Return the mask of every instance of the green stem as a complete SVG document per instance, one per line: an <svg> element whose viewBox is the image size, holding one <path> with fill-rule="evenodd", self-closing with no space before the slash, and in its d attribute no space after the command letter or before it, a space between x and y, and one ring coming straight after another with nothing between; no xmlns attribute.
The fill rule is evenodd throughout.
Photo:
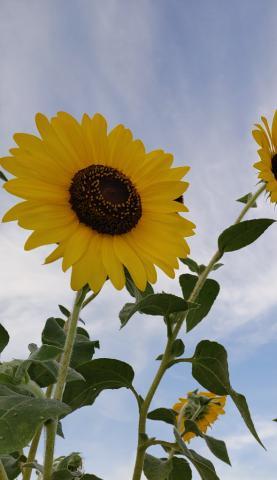
<svg viewBox="0 0 277 480"><path fill-rule="evenodd" d="M0 480L9 480L3 464L1 458L0 461Z"/></svg>
<svg viewBox="0 0 277 480"><path fill-rule="evenodd" d="M67 334L63 353L61 358L58 376L53 398L61 402L66 382L66 379L70 362L74 344L80 311L82 308L83 301L85 296L85 291L80 289L77 293L71 316L69 317L66 335ZM51 480L53 460L54 456L55 440L58 422L58 417L48 422L46 426L46 435L43 480Z"/></svg>
<svg viewBox="0 0 277 480"><path fill-rule="evenodd" d="M186 317L187 312L182 312L176 316L177 320L171 335L168 339L166 344L165 349L160 365L143 403L142 403L139 417L138 436L138 443L136 459L132 480L140 480L143 469L144 459L147 446L143 443L146 432L146 424L148 411L153 398L167 368L171 355L171 349L173 343L177 337ZM199 276L196 284L188 300L189 302L193 302L197 299L198 295L214 265L222 258L223 252L217 250L203 272ZM267 187L264 183L249 200L234 223L235 224L240 222L259 196L265 189Z"/></svg>

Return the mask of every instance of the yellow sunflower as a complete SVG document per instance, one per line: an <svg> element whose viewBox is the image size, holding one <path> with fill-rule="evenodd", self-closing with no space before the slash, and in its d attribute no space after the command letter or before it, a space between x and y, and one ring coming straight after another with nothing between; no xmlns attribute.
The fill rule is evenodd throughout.
<svg viewBox="0 0 277 480"><path fill-rule="evenodd" d="M277 111L276 109L273 119L271 129L266 118L262 116L261 118L263 125L259 124L254 125L258 128L252 132L254 138L260 147L258 151L260 161L254 164L254 167L260 171L258 177L266 183L266 189L270 194L271 202L277 202Z"/></svg>
<svg viewBox="0 0 277 480"><path fill-rule="evenodd" d="M106 120L98 113L91 118L85 113L80 123L66 112L60 112L49 121L43 114L36 114L36 124L41 138L30 134L18 133L13 137L19 147L10 149L11 156L2 158L0 162L3 167L16 177L6 182L3 187L10 193L24 199L5 214L3 222L17 220L20 226L33 231L25 243L25 249L29 250L47 244L57 244L53 252L45 259L46 264L63 257L62 267L64 271L72 267L71 285L74 290L79 290L87 283L94 292L98 292L108 277L118 290L125 286L125 267L138 288L143 291L147 282L154 283L157 277L155 265L170 277L174 278L174 269L178 268L178 257L186 257L190 251L185 238L193 234L194 224L177 213L189 211L180 200L188 185L182 178L190 168L186 166L171 168L173 156L159 149L147 153L141 140L134 140L130 130L119 124L108 133Z"/></svg>
<svg viewBox="0 0 277 480"><path fill-rule="evenodd" d="M199 392L195 391L187 393L187 398L179 398L180 401L171 408L178 413L178 428L180 432L184 432L184 426L185 420L193 420L197 425L201 432L205 433L210 426L217 420L218 416L225 413L224 408L226 401L226 396L218 396L210 392ZM183 435L183 440L189 442L192 438L196 436L194 432L188 432Z"/></svg>

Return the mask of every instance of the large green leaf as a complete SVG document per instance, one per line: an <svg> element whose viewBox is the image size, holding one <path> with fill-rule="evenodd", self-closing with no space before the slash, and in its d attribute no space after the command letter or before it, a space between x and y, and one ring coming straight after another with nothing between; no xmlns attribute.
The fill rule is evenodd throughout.
<svg viewBox="0 0 277 480"><path fill-rule="evenodd" d="M203 457L193 450L189 449L188 448L185 443L182 439L179 433L175 427L174 432L178 444L184 455L194 466L198 472L202 480L219 480L213 465L211 461Z"/></svg>
<svg viewBox="0 0 277 480"><path fill-rule="evenodd" d="M177 414L174 410L165 408L158 408L148 413L147 417L148 419L162 421L169 424L174 425L176 424L176 418Z"/></svg>
<svg viewBox="0 0 277 480"><path fill-rule="evenodd" d="M2 352L7 345L9 341L9 335L7 331L1 323L0 325L0 353Z"/></svg>
<svg viewBox="0 0 277 480"><path fill-rule="evenodd" d="M31 379L35 381L41 388L46 387L55 383L57 379L59 370L59 363L55 360L50 360L43 362L35 362L31 364L28 370L28 375L29 373ZM69 368L66 381L71 382L79 380L83 380L82 375L73 368Z"/></svg>
<svg viewBox="0 0 277 480"><path fill-rule="evenodd" d="M124 362L114 359L102 358L100 359L92 360L78 367L77 371L84 377L85 381L76 381L67 384L64 392L63 401L69 405L74 410L84 406L93 404L100 392L106 389L116 389L124 387L129 388L131 387L134 375L134 372L131 366Z"/></svg>
<svg viewBox="0 0 277 480"><path fill-rule="evenodd" d="M202 437L205 441L208 447L213 454L222 461L230 465L231 465L229 457L226 446L224 441L220 440L205 434L202 432L200 430L195 422L191 420L186 420L185 423L185 428L186 432L193 432L198 436Z"/></svg>
<svg viewBox="0 0 277 480"><path fill-rule="evenodd" d="M135 303L127 303L120 312L119 315L121 322L121 327L125 326L131 317L137 312L138 312L150 315L155 315L166 316L172 313L183 312L187 310L193 306L187 302L182 298L171 294L163 293L157 294L152 294L142 298L141 300Z"/></svg>
<svg viewBox="0 0 277 480"><path fill-rule="evenodd" d="M144 464L143 470L147 480L167 480L170 473L172 469L172 464L169 460L160 459L146 453L145 455Z"/></svg>
<svg viewBox="0 0 277 480"><path fill-rule="evenodd" d="M42 364L58 357L62 352L62 348L56 346L50 345L43 345L38 349L37 349L32 352L27 360L21 362L18 367L16 373L15 378L20 382L31 365L32 364Z"/></svg>
<svg viewBox="0 0 277 480"><path fill-rule="evenodd" d="M44 423L49 419L64 415L70 412L70 408L63 403L55 400L51 400L43 398L35 398L14 393L11 395L0 396L0 454L8 454L12 452L20 450L25 447L32 438L39 426Z"/></svg>
<svg viewBox="0 0 277 480"><path fill-rule="evenodd" d="M199 293L195 301L199 306L195 309L191 309L188 313L186 319L187 328L187 332L193 329L201 320L207 316L213 304L216 299L219 292L220 286L215 280L211 279L207 279L204 284ZM179 281L182 289L183 295L185 300L188 300L197 282L198 278L197 276L189 274L184 274L179 277Z"/></svg>
<svg viewBox="0 0 277 480"><path fill-rule="evenodd" d="M263 446L254 426L245 397L234 390L231 386L229 376L227 353L224 347L218 343L207 340L202 340L197 346L192 361L192 373L195 379L204 387L215 394L222 395L230 395L237 407L246 425L256 440Z"/></svg>
<svg viewBox="0 0 277 480"><path fill-rule="evenodd" d="M221 252L229 252L237 250L242 248L252 243L264 233L264 231L276 220L263 218L261 219L257 219L247 220L231 226L222 232L218 239L218 247Z"/></svg>
<svg viewBox="0 0 277 480"><path fill-rule="evenodd" d="M169 475L168 480L191 480L192 478L192 472L190 466L186 460L182 458L174 457L171 460L172 469Z"/></svg>

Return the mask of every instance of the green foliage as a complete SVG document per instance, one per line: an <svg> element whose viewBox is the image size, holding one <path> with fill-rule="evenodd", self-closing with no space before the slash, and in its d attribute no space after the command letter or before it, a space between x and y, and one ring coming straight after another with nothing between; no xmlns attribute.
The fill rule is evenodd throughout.
<svg viewBox="0 0 277 480"><path fill-rule="evenodd" d="M0 353L2 352L7 345L9 341L9 335L7 331L1 323L0 325Z"/></svg>
<svg viewBox="0 0 277 480"><path fill-rule="evenodd" d="M193 329L201 320L207 316L213 304L216 299L219 292L220 286L215 280L211 279L207 279L205 282L196 299L195 302L199 305L198 308L192 309L188 312L186 319L187 328L187 332ZM182 274L179 278L179 280L182 290L183 295L185 300L187 300L192 292L197 282L198 278L197 276L189 274Z"/></svg>
<svg viewBox="0 0 277 480"><path fill-rule="evenodd" d="M67 404L74 410L82 407L86 405L92 405L100 393L106 389L131 388L134 376L134 372L131 366L124 362L114 359L102 358L100 359L92 360L78 367L77 372L81 374L84 380L72 382L66 386L63 398L63 401Z"/></svg>
<svg viewBox="0 0 277 480"><path fill-rule="evenodd" d="M18 394L7 389L5 393L2 388L0 392L0 454L10 454L10 452L19 451L26 446L42 423L44 423L51 418L67 414L71 410L68 406L61 402L44 398L34 398L29 396Z"/></svg>
<svg viewBox="0 0 277 480"><path fill-rule="evenodd" d="M272 219L253 219L251 220L247 220L231 226L222 232L218 239L218 246L219 250L221 253L234 251L242 248L252 243L263 234L266 229L276 221Z"/></svg>
<svg viewBox="0 0 277 480"><path fill-rule="evenodd" d="M132 316L137 312L138 312L150 315L154 315L167 316L172 313L180 312L184 312L190 308L192 308L193 304L187 302L180 297L171 294L163 293L157 294L152 294L145 297L135 303L127 303L122 309L119 314L121 322L121 327L124 327Z"/></svg>
<svg viewBox="0 0 277 480"><path fill-rule="evenodd" d="M8 181L8 179L2 171L0 169L0 179L4 181Z"/></svg>
<svg viewBox="0 0 277 480"><path fill-rule="evenodd" d="M192 432L201 437L204 439L208 447L213 454L218 458L224 462L230 465L232 465L231 464L226 447L224 441L220 440L217 439L205 434L200 430L195 422L191 420L186 420L185 423L185 428L186 432Z"/></svg>
<svg viewBox="0 0 277 480"><path fill-rule="evenodd" d="M174 431L175 437L178 444L185 457L192 463L199 474L202 480L219 480L213 465L211 461L200 455L193 450L189 449L188 448L185 443L182 439L179 433L175 427Z"/></svg>
<svg viewBox="0 0 277 480"><path fill-rule="evenodd" d="M190 466L186 460L182 458L174 457L172 457L171 461L172 469L169 475L168 480L191 480L192 478L192 472Z"/></svg>
<svg viewBox="0 0 277 480"><path fill-rule="evenodd" d="M176 420L177 414L174 410L165 408L158 408L148 413L147 417L148 419L162 421L169 424L174 425L176 424Z"/></svg>
<svg viewBox="0 0 277 480"><path fill-rule="evenodd" d="M200 273L199 268L199 264L198 266L197 262L192 259L188 257L186 258L180 258L180 261L188 267L190 271L191 271L198 274Z"/></svg>
<svg viewBox="0 0 277 480"><path fill-rule="evenodd" d="M131 277L128 271L125 268L126 282L126 288L131 296L135 298L137 302L139 301L143 298L154 293L154 291L152 285L147 282L147 283L146 287L144 291L139 290L136 286Z"/></svg>
<svg viewBox="0 0 277 480"><path fill-rule="evenodd" d="M246 204L250 201L253 196L253 195L250 191L249 193L237 199L236 201L241 203ZM255 202L251 204L251 208L257 208L257 203Z"/></svg>
<svg viewBox="0 0 277 480"><path fill-rule="evenodd" d="M172 469L172 465L170 461L162 459L159 459L153 456L146 453L145 457L143 470L147 480L167 480L170 473Z"/></svg>
<svg viewBox="0 0 277 480"><path fill-rule="evenodd" d="M222 395L230 395L237 407L246 425L256 440L263 446L254 426L245 397L233 390L230 383L228 366L227 353L224 347L218 343L207 340L202 340L197 346L192 361L192 373L194 378L204 387L215 394Z"/></svg>
<svg viewBox="0 0 277 480"><path fill-rule="evenodd" d="M13 452L12 454L8 454L0 455L0 459L2 462L7 475L9 480L14 480L21 472L21 464L25 462L26 461L26 457L18 452Z"/></svg>

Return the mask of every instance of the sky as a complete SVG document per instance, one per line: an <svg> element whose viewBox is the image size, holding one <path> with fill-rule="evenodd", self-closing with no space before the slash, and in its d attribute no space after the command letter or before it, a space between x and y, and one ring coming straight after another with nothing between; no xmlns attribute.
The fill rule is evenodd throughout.
<svg viewBox="0 0 277 480"><path fill-rule="evenodd" d="M35 132L34 116L38 111L50 116L61 110L67 111L80 119L83 113L102 112L111 127L122 122L143 142L148 150L161 148L174 154L176 165L190 165L190 187L184 199L190 210L188 218L197 224L196 235L190 241L191 257L206 264L216 249L217 236L238 217L241 206L235 199L257 188L257 177L252 165L257 160L256 145L251 136L252 125L263 115L271 118L276 107L277 60L274 53L277 43L276 19L277 7L275 0L209 0L101 0L49 0L41 3L36 0L0 0L1 11L0 24L1 79L0 96L0 155L5 156L14 144L12 138L15 132ZM219 477L224 480L275 480L277 464L277 425L271 420L277 416L276 352L277 334L276 312L277 230L274 224L256 243L238 252L225 254L223 267L213 274L222 287L216 305L199 327L188 334L181 332L188 354L193 352L197 343L204 338L221 342L228 349L231 380L234 388L246 395L258 431L268 451L263 450L251 436L231 402L227 403L225 416L216 423L211 434L226 441L233 468L213 460ZM62 272L59 263L43 266L43 260L51 248L45 247L29 252L22 250L28 233L12 223L0 225L0 299L1 321L11 333L11 339L3 358L26 358L28 342L38 343L45 319L58 313L57 304L71 305L73 298L68 275ZM82 452L87 470L106 480L130 480L136 441L137 412L134 399L127 390L103 392L92 407L83 408L64 421L65 440L58 440L57 454L69 454L72 450ZM158 366L154 359L163 349L165 334L162 318L136 315L123 330L119 330L118 312L129 298L126 291L118 292L108 285L82 315L92 338L100 340L101 348L97 356L117 358L130 363L136 371L135 386L144 395ZM169 370L159 389L152 406L170 407L188 391L198 387L188 367L179 365ZM276 209L262 196L257 208L248 213L248 218L276 218ZM160 274L155 290L180 294L177 275L174 281ZM168 427L149 421L149 433L168 439L172 434ZM1 216L16 199L0 190L0 212ZM192 446L211 458L205 448L196 440ZM162 452L155 447L151 452L158 456ZM180 273L186 273L186 266L180 266Z"/></svg>

